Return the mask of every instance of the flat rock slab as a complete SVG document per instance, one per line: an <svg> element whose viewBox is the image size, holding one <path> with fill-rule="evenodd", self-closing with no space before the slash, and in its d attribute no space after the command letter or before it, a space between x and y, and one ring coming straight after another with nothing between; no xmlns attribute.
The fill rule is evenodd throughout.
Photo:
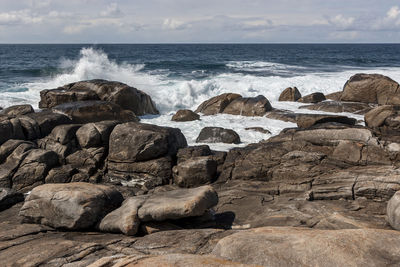
<svg viewBox="0 0 400 267"><path fill-rule="evenodd" d="M329 101L323 101L325 102L320 102L315 104L302 106L301 105L300 109L305 109L321 111L337 113L347 112L351 113L360 114L364 114L368 112L368 111L372 109L372 105L364 103L356 102L351 102Z"/></svg>
<svg viewBox="0 0 400 267"><path fill-rule="evenodd" d="M221 239L213 250L212 254L218 257L233 261L237 261L248 264L255 264L265 266L373 266L382 266L395 265L400 262L400 232L389 230L367 229L329 230L312 230L303 228L271 227L265 227L242 231Z"/></svg>
<svg viewBox="0 0 400 267"><path fill-rule="evenodd" d="M23 222L42 224L56 228L73 229L83 229L91 227L108 213L118 207L119 207L123 199L121 194L116 190L110 187L102 185L97 185L86 183L71 183L67 184L46 184L34 188L26 200L19 213L23 218Z"/></svg>

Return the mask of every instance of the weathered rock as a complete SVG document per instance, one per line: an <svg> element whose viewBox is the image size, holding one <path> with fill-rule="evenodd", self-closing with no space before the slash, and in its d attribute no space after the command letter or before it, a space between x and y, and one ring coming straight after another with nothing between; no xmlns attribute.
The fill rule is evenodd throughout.
<svg viewBox="0 0 400 267"><path fill-rule="evenodd" d="M33 107L31 105L27 104L25 105L19 105L11 106L3 110L1 113L2 114L9 116L15 117L21 115L29 114L30 113L34 113Z"/></svg>
<svg viewBox="0 0 400 267"><path fill-rule="evenodd" d="M279 120L287 122L291 122L296 123L296 119L298 115L298 113L294 113L293 111L286 110L274 109L266 114L266 117L272 119Z"/></svg>
<svg viewBox="0 0 400 267"><path fill-rule="evenodd" d="M395 110L393 106L389 105L385 105L377 107L365 114L365 120L366 126L373 128L382 126L387 118L395 113Z"/></svg>
<svg viewBox="0 0 400 267"><path fill-rule="evenodd" d="M400 230L400 191L397 191L388 202L387 207L387 215L388 221L393 228L397 230Z"/></svg>
<svg viewBox="0 0 400 267"><path fill-rule="evenodd" d="M74 175L70 181L78 182L83 181L87 182L91 176L95 174L98 169L104 164L105 156L106 156L104 147L99 147L97 148L91 148L79 150L74 153L70 155L66 158L66 163L71 165L79 170L79 174Z"/></svg>
<svg viewBox="0 0 400 267"><path fill-rule="evenodd" d="M41 224L57 228L61 228L74 230L90 228L98 222L109 212L120 206L123 199L121 194L116 190L110 187L85 183L68 183L66 184L47 184L35 187L26 199L24 204L19 213L23 218L23 222Z"/></svg>
<svg viewBox="0 0 400 267"><path fill-rule="evenodd" d="M58 105L52 108L53 112L61 113L67 116L75 123L86 123L102 121L107 120L117 120L122 122L135 121L140 121L133 112L129 110L124 110L119 106L111 102L99 101L79 101L77 102L71 102L63 104Z"/></svg>
<svg viewBox="0 0 400 267"><path fill-rule="evenodd" d="M22 193L20 193L8 188L0 188L0 211L6 210L17 203L22 202L24 201L24 197Z"/></svg>
<svg viewBox="0 0 400 267"><path fill-rule="evenodd" d="M198 146L191 146L184 148L179 149L178 153L177 154L178 164L185 161L195 157L208 156L212 155L212 151L210 149L208 145L202 145ZM0 150L1 152L1 148L0 146Z"/></svg>
<svg viewBox="0 0 400 267"><path fill-rule="evenodd" d="M326 99L327 99L335 101L340 101L342 93L342 91L337 91L339 92L336 92L325 95Z"/></svg>
<svg viewBox="0 0 400 267"><path fill-rule="evenodd" d="M51 169L45 179L45 183L67 183L71 182L72 177L80 171L71 165L61 165L63 166Z"/></svg>
<svg viewBox="0 0 400 267"><path fill-rule="evenodd" d="M292 101L294 102L298 100L302 97L300 92L299 91L296 87L288 87L281 93L279 97L279 101Z"/></svg>
<svg viewBox="0 0 400 267"><path fill-rule="evenodd" d="M400 233L389 230L367 229L332 230L311 230L302 228L272 227L266 227L237 232L220 240L212 252L215 256L234 261L238 261L248 264L255 264L265 266L359 266L363 265L376 266L385 266L400 261L400 254L397 248L400 246ZM386 242L390 242L391 246L385 246Z"/></svg>
<svg viewBox="0 0 400 267"><path fill-rule="evenodd" d="M55 127L51 132L49 137L55 141L63 145L65 145L75 140L77 130L82 126L78 124L68 124L66 125L60 125Z"/></svg>
<svg viewBox="0 0 400 267"><path fill-rule="evenodd" d="M173 121L177 121L181 122L199 120L200 118L200 116L194 112L190 110L186 109L182 109L184 110L178 110L173 116L171 120Z"/></svg>
<svg viewBox="0 0 400 267"><path fill-rule="evenodd" d="M341 98L342 101L348 101L368 103L374 103L382 105L393 105L400 104L400 96L398 92L399 84L388 77L382 75L376 74L356 74L349 79L344 86Z"/></svg>
<svg viewBox="0 0 400 267"><path fill-rule="evenodd" d="M124 109L133 111L135 115L153 114L157 114L159 113L154 104L150 96L139 90L122 83L118 82L102 80L89 80L65 85L65 86L52 90L45 90L41 92L41 100L38 107L45 108L51 108L61 104L72 102L94 100L100 100L114 103Z"/></svg>
<svg viewBox="0 0 400 267"><path fill-rule="evenodd" d="M232 143L236 144L240 143L240 138L238 134L234 131L230 129L226 129L219 127L206 127L201 130L201 131L199 135L196 140L197 143Z"/></svg>
<svg viewBox="0 0 400 267"><path fill-rule="evenodd" d="M241 95L232 93L226 93L212 98L204 102L197 108L195 112L198 113L202 113L205 115L214 115L220 113L222 113L227 106L234 100L238 98L241 98Z"/></svg>
<svg viewBox="0 0 400 267"><path fill-rule="evenodd" d="M78 140L81 147L84 148L103 146L108 147L110 134L114 128L120 122L114 121L103 121L95 123L90 123L86 124L79 128L76 134Z"/></svg>
<svg viewBox="0 0 400 267"><path fill-rule="evenodd" d="M7 158L16 148L22 144L28 144L32 146L32 147L36 147L35 144L29 141L11 139L9 140L0 146L0 163L3 163Z"/></svg>
<svg viewBox="0 0 400 267"><path fill-rule="evenodd" d="M326 101L310 105L302 106L301 105L300 109L305 109L321 111L339 113L346 112L358 114L364 114L371 110L372 106L368 104L364 103L356 102L347 102L329 101Z"/></svg>
<svg viewBox="0 0 400 267"><path fill-rule="evenodd" d="M314 93L304 96L298 100L298 102L307 103L317 103L326 100L326 98L324 94L320 92L315 92L317 93Z"/></svg>
<svg viewBox="0 0 400 267"><path fill-rule="evenodd" d="M128 235L135 235L139 229L140 221L138 215L138 210L143 204L146 198L134 197L125 200L119 208L106 215L101 221L99 225L100 231L108 232L121 233Z"/></svg>
<svg viewBox="0 0 400 267"><path fill-rule="evenodd" d="M0 119L0 145L7 141L7 140L14 139L25 139L25 136L22 130L21 122L19 120L15 119Z"/></svg>
<svg viewBox="0 0 400 267"><path fill-rule="evenodd" d="M46 136L50 134L53 129L54 128L59 125L67 124L71 124L71 120L66 116L62 114L56 113L49 111L41 111L43 112L30 113L26 115L17 118L21 121L22 118L26 118L27 117L34 121L33 123L33 127L37 127L34 125L36 124L40 132L40 135L33 139L41 138ZM28 130L28 129L23 126L23 128L24 132Z"/></svg>
<svg viewBox="0 0 400 267"><path fill-rule="evenodd" d="M267 129L265 129L261 127L249 127L244 129L247 130L259 132L265 134L271 134L271 132Z"/></svg>
<svg viewBox="0 0 400 267"><path fill-rule="evenodd" d="M223 111L223 113L235 115L250 116L264 116L267 112L272 110L272 107L268 99L261 95L250 98L244 98L242 97L234 99Z"/></svg>
<svg viewBox="0 0 400 267"><path fill-rule="evenodd" d="M138 214L140 220L144 222L151 221L162 221L170 219L177 219L195 216L199 216L204 214L206 210L207 210L218 204L218 196L214 189L210 186L203 186L198 188L188 189L179 189L150 195L139 209Z"/></svg>
<svg viewBox="0 0 400 267"><path fill-rule="evenodd" d="M296 121L299 128L308 128L314 125L329 122L335 122L344 124L349 125L355 125L356 121L356 119L347 117L345 116L340 116L321 114L298 114L296 117Z"/></svg>
<svg viewBox="0 0 400 267"><path fill-rule="evenodd" d="M198 157L192 158L180 163L173 168L174 183L181 187L195 187L206 184L210 183L216 178L217 166L217 162L210 156L203 157Z"/></svg>

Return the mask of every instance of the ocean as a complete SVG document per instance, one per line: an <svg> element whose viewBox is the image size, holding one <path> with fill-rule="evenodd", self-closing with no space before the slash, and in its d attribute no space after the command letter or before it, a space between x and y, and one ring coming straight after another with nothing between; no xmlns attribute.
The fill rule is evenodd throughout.
<svg viewBox="0 0 400 267"><path fill-rule="evenodd" d="M378 73L386 75L400 82L400 45L396 44L92 44L34 44L30 45L18 44L1 44L0 49L0 107L25 103L32 104L34 108L38 108L39 94L40 90L53 88L76 81L98 78L123 82L150 94L162 115L157 116L143 116L141 121L156 124L181 128L187 139L189 144L195 144L195 139L203 126L219 126L233 129L238 132L242 140L241 146L267 138L271 135L244 130L248 127L263 127L271 131L273 135L279 133L283 128L296 126L294 124L263 118L252 118L227 115L203 116L201 121L180 123L170 121L172 114L179 109L186 108L194 110L203 101L220 94L228 92L238 93L246 97L263 95L271 101L272 106L296 111L301 104L277 101L282 90L288 87L296 86L303 95L315 92L330 93L342 90L344 84L348 78L357 73ZM211 148L226 150L234 145L213 144ZM347 114L361 120L362 116ZM302 109L301 112L312 112Z"/></svg>

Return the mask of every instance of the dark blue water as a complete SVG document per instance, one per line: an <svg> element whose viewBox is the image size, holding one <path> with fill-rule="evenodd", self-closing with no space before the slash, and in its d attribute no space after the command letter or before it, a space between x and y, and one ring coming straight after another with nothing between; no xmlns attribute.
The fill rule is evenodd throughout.
<svg viewBox="0 0 400 267"><path fill-rule="evenodd" d="M71 82L77 79L103 78L117 80L150 88L152 92L156 86L165 91L166 86L170 86L168 90L180 90L181 82L205 81L207 87L199 89L193 84L193 94L202 93L206 90L217 91L230 90L225 87L227 82L218 80L231 74L234 80L243 76L254 84L249 90L261 91L258 88L262 82L271 84L279 80L265 79L276 77L284 81L281 86L298 81L297 77L324 75L335 77L335 73L347 73L365 71L387 72L395 76L400 63L400 45L396 44L133 44L61 45L0 45L0 105L7 105L8 101L15 103L29 101L30 96L35 99L38 92L45 87L58 86L65 82ZM299 86L308 86L306 82L300 79ZM331 84L329 88L337 87L337 84ZM131 80L128 76L132 71Z"/></svg>

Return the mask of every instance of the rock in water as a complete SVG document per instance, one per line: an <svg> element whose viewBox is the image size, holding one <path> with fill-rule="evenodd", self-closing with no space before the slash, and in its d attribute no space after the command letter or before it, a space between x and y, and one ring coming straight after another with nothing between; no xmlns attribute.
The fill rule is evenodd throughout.
<svg viewBox="0 0 400 267"><path fill-rule="evenodd" d="M238 98L241 98L241 95L232 93L226 93L212 98L202 103L195 111L197 113L202 113L205 115L214 115L220 113L222 113L227 106L234 100Z"/></svg>
<svg viewBox="0 0 400 267"><path fill-rule="evenodd" d="M69 183L67 184L47 184L36 187L31 191L19 213L23 218L23 222L41 224L57 228L69 229L73 230L84 229L92 227L108 213L118 207L119 207L123 199L122 195L116 190L110 187L102 185L97 185L86 183Z"/></svg>
<svg viewBox="0 0 400 267"><path fill-rule="evenodd" d="M298 100L302 97L301 94L297 88L298 87L289 87L284 90L279 97L279 101L292 101L294 102Z"/></svg>
<svg viewBox="0 0 400 267"><path fill-rule="evenodd" d="M387 212L388 220L390 224L394 229L399 230L400 230L400 191L397 191L388 202L387 207Z"/></svg>
<svg viewBox="0 0 400 267"><path fill-rule="evenodd" d="M173 121L177 121L181 122L199 120L200 118L200 116L192 111L190 110L185 109L183 110L178 110L173 116L171 120Z"/></svg>
<svg viewBox="0 0 400 267"><path fill-rule="evenodd" d="M307 103L317 103L326 100L326 99L324 94L320 92L316 92L309 95L304 96L298 100L298 102Z"/></svg>
<svg viewBox="0 0 400 267"><path fill-rule="evenodd" d="M370 103L374 103L382 105L396 105L400 104L399 84L393 80L386 76L381 75L377 74L356 74L349 79L344 86L344 88L341 97L341 101L348 101Z"/></svg>
<svg viewBox="0 0 400 267"><path fill-rule="evenodd" d="M201 130L201 131L199 135L196 140L197 143L227 143L231 144L232 143L237 144L241 143L239 135L234 131L230 129L226 129L219 127L206 127Z"/></svg>
<svg viewBox="0 0 400 267"><path fill-rule="evenodd" d="M267 112L272 110L272 107L268 99L261 95L257 96L258 97L244 98L242 97L234 99L224 110L223 113L235 115L250 116L264 116Z"/></svg>

